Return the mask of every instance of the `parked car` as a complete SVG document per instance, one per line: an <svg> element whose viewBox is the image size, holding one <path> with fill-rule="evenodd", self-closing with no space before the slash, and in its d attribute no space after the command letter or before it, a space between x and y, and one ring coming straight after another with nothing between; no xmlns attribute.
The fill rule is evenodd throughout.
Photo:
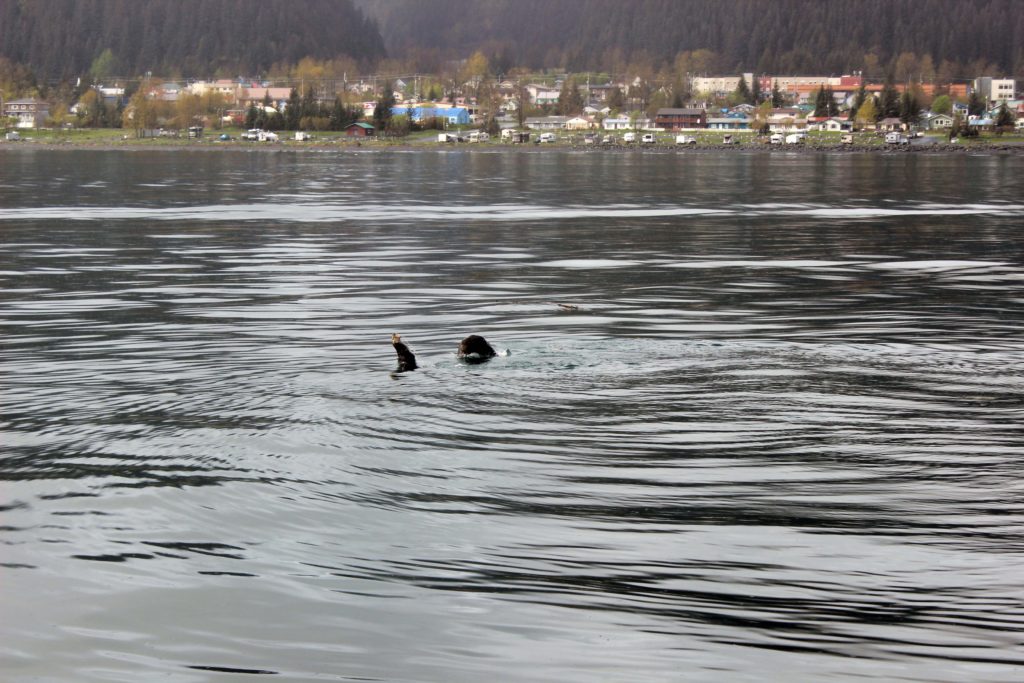
<svg viewBox="0 0 1024 683"><path fill-rule="evenodd" d="M843 134L841 138L841 144L846 145L852 145L854 140L853 139L853 135L848 133L849 134Z"/></svg>
<svg viewBox="0 0 1024 683"><path fill-rule="evenodd" d="M538 139L540 143L556 143L556 137L554 133L548 132L544 132L546 133L541 133Z"/></svg>
<svg viewBox="0 0 1024 683"><path fill-rule="evenodd" d="M596 134L589 133L584 135L583 140L584 145L592 145L596 143L598 138Z"/></svg>
<svg viewBox="0 0 1024 683"><path fill-rule="evenodd" d="M230 135L226 133L222 133L219 137L218 139L221 141L229 141L232 139Z"/></svg>
<svg viewBox="0 0 1024 683"><path fill-rule="evenodd" d="M623 143L636 143L636 134L633 132L628 132L623 135Z"/></svg>
<svg viewBox="0 0 1024 683"><path fill-rule="evenodd" d="M886 134L885 141L887 144L902 145L908 145L910 141L908 137L898 132L891 132Z"/></svg>
<svg viewBox="0 0 1024 683"><path fill-rule="evenodd" d="M681 134L676 136L675 141L676 145L696 145L697 141L694 136L684 135Z"/></svg>
<svg viewBox="0 0 1024 683"><path fill-rule="evenodd" d="M641 142L643 144L654 144L656 141L654 133L647 133L642 135Z"/></svg>
<svg viewBox="0 0 1024 683"><path fill-rule="evenodd" d="M605 135L602 140L602 144L607 145L612 145L615 143L615 139L613 135Z"/></svg>
<svg viewBox="0 0 1024 683"><path fill-rule="evenodd" d="M723 136L722 144L726 145L735 144L735 140L731 134L727 134Z"/></svg>
<svg viewBox="0 0 1024 683"><path fill-rule="evenodd" d="M254 141L259 140L259 136L262 131L259 129L250 129L240 135L240 139Z"/></svg>
<svg viewBox="0 0 1024 683"><path fill-rule="evenodd" d="M269 131L260 131L257 138L261 142L276 142L280 139L277 133Z"/></svg>
<svg viewBox="0 0 1024 683"><path fill-rule="evenodd" d="M806 136L801 133L794 133L786 136L785 141L786 144L799 144L803 142Z"/></svg>
<svg viewBox="0 0 1024 683"><path fill-rule="evenodd" d="M8 132L5 136L6 141L21 141L21 136L17 131Z"/></svg>
<svg viewBox="0 0 1024 683"><path fill-rule="evenodd" d="M312 140L312 135L304 131L296 131L294 135L294 141L308 141Z"/></svg>
<svg viewBox="0 0 1024 683"><path fill-rule="evenodd" d="M770 144L782 144L784 141L784 135L777 133L770 135L769 140Z"/></svg>

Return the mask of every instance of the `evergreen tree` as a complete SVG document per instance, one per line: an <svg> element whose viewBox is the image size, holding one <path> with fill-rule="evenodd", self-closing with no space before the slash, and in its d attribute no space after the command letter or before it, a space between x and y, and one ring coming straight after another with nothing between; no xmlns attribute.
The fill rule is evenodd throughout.
<svg viewBox="0 0 1024 683"><path fill-rule="evenodd" d="M285 127L288 130L298 130L300 121L304 113L301 106L299 94L295 88L292 88L289 97L284 113Z"/></svg>
<svg viewBox="0 0 1024 683"><path fill-rule="evenodd" d="M779 87L777 79L776 81L775 79L771 93L771 103L773 108L778 108L784 106L785 102L785 99Z"/></svg>
<svg viewBox="0 0 1024 683"><path fill-rule="evenodd" d="M900 99L900 105L899 118L904 124L911 125L916 124L920 116L921 108L918 99L909 87L902 95Z"/></svg>
<svg viewBox="0 0 1024 683"><path fill-rule="evenodd" d="M827 89L827 104L826 102L827 114L830 117L835 117L839 115L839 107L835 97L834 91L830 85Z"/></svg>
<svg viewBox="0 0 1024 683"><path fill-rule="evenodd" d="M994 123L997 133L1001 135L1005 130L1012 130L1015 124L1015 118L1008 108L1005 102L1003 102L1000 107L996 115Z"/></svg>
<svg viewBox="0 0 1024 683"><path fill-rule="evenodd" d="M981 116L985 110L985 101L976 90L972 90L968 99L968 114L971 116Z"/></svg>
<svg viewBox="0 0 1024 683"><path fill-rule="evenodd" d="M760 86L760 79L754 74L750 88L750 98L748 102L753 105L758 105L763 98Z"/></svg>
<svg viewBox="0 0 1024 683"><path fill-rule="evenodd" d="M891 81L887 81L883 88L878 106L880 111L878 113L879 119L899 117L900 113L900 95Z"/></svg>
<svg viewBox="0 0 1024 683"><path fill-rule="evenodd" d="M612 88L609 94L607 104L610 109L614 112L620 112L625 103L624 95L621 89L617 86Z"/></svg>
<svg viewBox="0 0 1024 683"><path fill-rule="evenodd" d="M815 100L815 107L813 113L813 117L827 117L829 108L828 103L828 94L826 88L822 87L817 90Z"/></svg>
<svg viewBox="0 0 1024 683"><path fill-rule="evenodd" d="M376 103L373 113L373 124L379 133L389 132L389 124L392 118L392 111L396 102L394 96L392 83L389 81L384 84L382 92Z"/></svg>
<svg viewBox="0 0 1024 683"><path fill-rule="evenodd" d="M734 98L737 103L751 103L751 90L746 82L745 77L741 75L734 93Z"/></svg>
<svg viewBox="0 0 1024 683"><path fill-rule="evenodd" d="M245 120L245 127L250 130L257 127L256 123L259 117L259 113L255 105L252 103L246 113Z"/></svg>
<svg viewBox="0 0 1024 683"><path fill-rule="evenodd" d="M559 96L558 104L556 110L559 114L569 116L577 115L583 111L584 104L582 95L574 79L568 77L563 83Z"/></svg>
<svg viewBox="0 0 1024 683"><path fill-rule="evenodd" d="M851 104L850 113L850 118L853 119L856 115L862 105L863 105L867 98L866 87L862 79L861 84L856 92Z"/></svg>

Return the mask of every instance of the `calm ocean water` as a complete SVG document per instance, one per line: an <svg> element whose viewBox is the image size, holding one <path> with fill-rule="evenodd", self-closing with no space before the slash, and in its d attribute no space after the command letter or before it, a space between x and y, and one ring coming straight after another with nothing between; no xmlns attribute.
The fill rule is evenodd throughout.
<svg viewBox="0 0 1024 683"><path fill-rule="evenodd" d="M290 681L511 682L800 681L1020 681L1024 670L1024 161L1019 155L504 152L234 153L56 151L0 151L0 678L5 681L241 681L262 674ZM480 333L511 355L468 367L453 356L460 337ZM420 370L396 375L390 334L398 331L419 357Z"/></svg>

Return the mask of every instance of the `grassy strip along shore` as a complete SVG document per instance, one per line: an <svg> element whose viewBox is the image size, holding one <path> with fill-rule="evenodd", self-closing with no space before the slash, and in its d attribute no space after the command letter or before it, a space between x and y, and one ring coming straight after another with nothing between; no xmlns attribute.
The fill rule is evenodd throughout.
<svg viewBox="0 0 1024 683"><path fill-rule="evenodd" d="M443 148L474 149L554 149L563 148L602 150L771 150L775 151L826 150L906 152L1024 151L1024 134L984 134L975 138L962 138L952 144L946 134L936 133L913 139L909 145L888 145L882 133L871 132L855 133L851 144L842 144L843 133L813 131L799 144L771 144L767 136L757 136L751 131L706 130L686 133L697 141L693 144L675 145L676 133L654 132L654 143L623 142L623 132L602 133L590 142L582 132L558 131L554 143L537 143L539 133L533 132L530 143L514 144L495 138L480 142L437 142L437 131L425 131L398 138L352 138L337 132L314 133L308 140L295 140L292 132L280 132L278 142L243 141L240 128L210 131L198 138L189 138L186 134L139 138L122 129L95 129L51 130L39 129L19 133L20 140L0 140L0 150L20 147L130 149L252 149L275 150L385 149L391 147L434 149ZM731 145L724 142L726 136L731 137ZM609 137L612 142L601 142Z"/></svg>

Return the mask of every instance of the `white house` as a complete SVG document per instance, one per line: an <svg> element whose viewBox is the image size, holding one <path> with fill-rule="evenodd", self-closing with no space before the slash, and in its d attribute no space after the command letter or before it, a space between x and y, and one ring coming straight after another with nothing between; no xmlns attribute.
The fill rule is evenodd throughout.
<svg viewBox="0 0 1024 683"><path fill-rule="evenodd" d="M582 116L578 116L568 119L565 123L565 128L569 130L589 130L597 127L593 119Z"/></svg>
<svg viewBox="0 0 1024 683"><path fill-rule="evenodd" d="M633 121L628 117L618 116L620 117L609 117L604 119L601 126L606 130L633 130L634 126Z"/></svg>
<svg viewBox="0 0 1024 683"><path fill-rule="evenodd" d="M526 86L526 88L531 100L538 106L558 103L560 93L559 89L541 85L533 84Z"/></svg>
<svg viewBox="0 0 1024 683"><path fill-rule="evenodd" d="M830 118L822 124L824 130L834 132L847 132L852 130L852 122L844 119Z"/></svg>
<svg viewBox="0 0 1024 683"><path fill-rule="evenodd" d="M3 116L16 119L16 127L26 129L41 127L49 116L49 107L48 103L32 98L15 100L5 103L3 109Z"/></svg>
<svg viewBox="0 0 1024 683"><path fill-rule="evenodd" d="M565 128L568 120L567 116L549 116L547 117L527 117L524 123L526 127L533 130L560 130Z"/></svg>

